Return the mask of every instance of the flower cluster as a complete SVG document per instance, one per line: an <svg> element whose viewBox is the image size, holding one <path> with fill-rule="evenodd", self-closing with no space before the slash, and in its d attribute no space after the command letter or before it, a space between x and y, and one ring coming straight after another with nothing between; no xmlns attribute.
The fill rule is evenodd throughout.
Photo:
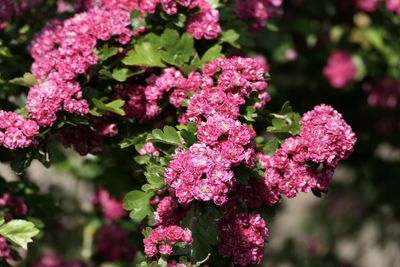
<svg viewBox="0 0 400 267"><path fill-rule="evenodd" d="M194 73L187 79L191 81L186 88L178 87L178 94L171 94L170 99L176 106L180 106L185 98L190 95L189 92L195 93L189 101L188 108L181 118L181 122L196 121L199 125L197 136L198 142L185 151L179 150L165 171L165 180L180 203L187 204L195 199L201 201L212 201L217 205L222 205L227 202L227 194L233 189L236 184L231 167L244 163L248 167L253 166L255 153L252 142L255 137L254 129L241 124L237 119L240 105L244 104L251 93L256 92L260 95L267 94L265 90L267 85L264 79L264 69L259 61L249 58L234 57L230 59L218 59L205 65L202 74Z"/></svg>
<svg viewBox="0 0 400 267"><path fill-rule="evenodd" d="M166 226L173 225L177 225L183 220L186 215L188 211L189 206L184 206L179 203L176 198L175 198L171 196L166 196L159 202L156 211L154 215L154 218L156 225L161 225Z"/></svg>
<svg viewBox="0 0 400 267"><path fill-rule="evenodd" d="M354 81L356 78L356 74L357 70L355 65L352 59L352 55L345 51L334 51L328 60L327 66L324 68L323 72L325 76L329 81L332 87L337 88L341 88L350 82Z"/></svg>
<svg viewBox="0 0 400 267"><path fill-rule="evenodd" d="M230 163L236 165L242 162L244 162L247 167L252 167L255 152L253 148L252 141L256 135L255 131L251 128L240 123L239 121L217 115L208 117L206 122L201 123L198 128L198 134L197 132L198 141L205 144L219 152L222 157L230 161Z"/></svg>
<svg viewBox="0 0 400 267"><path fill-rule="evenodd" d="M233 262L238 265L245 266L253 264L260 264L264 253L264 244L269 232L265 222L259 214L238 213L234 218L222 219L219 222L219 234L220 238L219 249L220 254L225 257L233 257Z"/></svg>
<svg viewBox="0 0 400 267"><path fill-rule="evenodd" d="M312 189L323 192L327 190L331 180L334 171L340 159L345 159L352 153L356 140L355 135L351 128L343 119L341 115L331 107L326 105L318 105L311 111L304 114L301 120L301 131L299 136L291 137L285 140L284 144L277 150L273 156L261 155L259 157L261 163L265 169L265 174L264 181L268 189L268 204L273 205L279 200L279 194L291 198L296 196L298 192L310 192Z"/></svg>
<svg viewBox="0 0 400 267"><path fill-rule="evenodd" d="M182 242L187 245L192 243L192 239L190 230L186 229L182 229L181 227L177 226L166 226L168 227L160 226L156 227L158 228L153 229L149 236L144 239L145 254L150 257L155 256L158 252L164 255L170 255L173 250L173 246L178 243Z"/></svg>
<svg viewBox="0 0 400 267"><path fill-rule="evenodd" d="M201 77L193 75L196 78L195 81L201 81L201 90L195 93L190 100L187 110L180 118L180 123L185 123L189 121L201 122L203 118L207 118L215 114L235 119L239 116L239 107L244 104L251 94L255 92L258 93L258 97L260 102L260 106L264 106L270 99L269 94L266 92L267 84L264 78L265 71L260 61L252 58L234 57L232 58L219 58L205 65Z"/></svg>
<svg viewBox="0 0 400 267"><path fill-rule="evenodd" d="M192 16L188 18L187 22L186 27L187 32L192 35L196 39L214 39L218 37L221 32L221 28L218 22L219 20L219 12L211 7L207 1L203 0L186 1L164 0L144 0L139 2L137 10L138 9L144 13L148 13L150 14L155 13L157 5L161 4L164 12L169 15L173 15L178 13L178 9L183 8L190 10L194 10L198 9L199 11Z"/></svg>
<svg viewBox="0 0 400 267"><path fill-rule="evenodd" d="M15 15L17 16L21 16L24 11L29 9L39 4L43 0L22 0L18 1L6 0L0 0L0 23L2 23L8 21L11 17Z"/></svg>
<svg viewBox="0 0 400 267"><path fill-rule="evenodd" d="M104 190L105 189L101 189L96 192L96 193L92 201L92 203L96 206L100 206L103 216L106 220L111 222L123 217L127 215L126 211L123 209L122 204L120 201L118 201L110 196L108 191Z"/></svg>
<svg viewBox="0 0 400 267"><path fill-rule="evenodd" d="M9 193L4 193L0 198L0 210L3 215L4 215L4 219L7 221L11 220L15 218L20 218L26 216L28 213L28 207L21 197L17 196L14 196Z"/></svg>
<svg viewBox="0 0 400 267"><path fill-rule="evenodd" d="M364 91L366 91L368 95L368 104L373 107L377 107L393 109L397 106L398 97L400 96L400 82L387 79L370 83L365 83L363 86Z"/></svg>
<svg viewBox="0 0 400 267"><path fill-rule="evenodd" d="M178 151L173 159L165 170L165 182L172 188L180 204L187 204L195 199L201 201L208 201L212 200L215 204L220 205L224 204L227 200L227 194L235 183L233 173L230 169L230 162L224 158L216 151L208 147L204 144L195 144L185 151Z"/></svg>
<svg viewBox="0 0 400 267"><path fill-rule="evenodd" d="M4 237L0 236L0 261L4 259L8 260L11 259L12 259L12 252L9 246L8 245L7 241Z"/></svg>
<svg viewBox="0 0 400 267"><path fill-rule="evenodd" d="M115 226L104 226L98 230L95 236L95 250L104 261L109 262L121 261L128 262L132 262L135 256L137 248L129 243L129 233L125 230L119 227Z"/></svg>
<svg viewBox="0 0 400 267"><path fill-rule="evenodd" d="M375 12L376 10L377 5L380 0L356 0L356 6L362 10L369 12Z"/></svg>
<svg viewBox="0 0 400 267"><path fill-rule="evenodd" d="M151 142L146 142L140 150L139 153L141 156L149 154L155 157L157 157L161 154L160 153Z"/></svg>
<svg viewBox="0 0 400 267"><path fill-rule="evenodd" d="M251 29L256 31L265 26L266 22L274 11L282 6L282 0L235 0L236 4L236 10L237 16L241 19L246 20L250 20L251 24Z"/></svg>
<svg viewBox="0 0 400 267"><path fill-rule="evenodd" d="M398 15L400 15L400 0L386 0L386 5L387 9L394 12Z"/></svg>
<svg viewBox="0 0 400 267"><path fill-rule="evenodd" d="M0 111L0 144L9 149L13 150L19 148L23 148L31 146L34 142L33 137L39 133L39 126L32 120L26 119L24 116L11 112Z"/></svg>
<svg viewBox="0 0 400 267"><path fill-rule="evenodd" d="M31 88L28 95L26 107L32 118L36 120L41 126L49 126L53 125L57 118L56 113L62 109L68 112L83 115L88 113L89 109L87 101L82 98L82 92L79 84L75 80L79 74L85 73L91 65L95 64L98 59L94 50L98 40L106 41L116 36L119 43L126 44L131 38L133 32L126 27L130 25L129 12L119 9L103 9L95 8L86 12L78 14L62 23L56 21L45 27L32 43L30 51L35 60L31 69L35 77L40 80L40 84Z"/></svg>

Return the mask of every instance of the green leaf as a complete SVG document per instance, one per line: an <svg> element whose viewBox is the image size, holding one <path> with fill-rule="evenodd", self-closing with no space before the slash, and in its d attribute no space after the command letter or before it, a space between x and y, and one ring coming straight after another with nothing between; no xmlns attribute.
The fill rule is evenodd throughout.
<svg viewBox="0 0 400 267"><path fill-rule="evenodd" d="M164 185L164 168L160 166L154 165L148 165L146 169L145 176L149 184L145 184L142 188L142 190L147 192L147 191L151 190L155 191L162 188Z"/></svg>
<svg viewBox="0 0 400 267"><path fill-rule="evenodd" d="M91 110L90 109L90 114L94 116L102 116L105 112L110 112L123 116L125 115L125 111L121 108L124 106L125 102L124 100L120 99L115 100L106 104L105 104L101 101L97 99L93 98L92 101L95 106L95 108Z"/></svg>
<svg viewBox="0 0 400 267"><path fill-rule="evenodd" d="M34 76L30 73L24 73L23 77L21 77L15 78L9 81L9 83L26 87L30 87L34 86L38 84L38 82Z"/></svg>
<svg viewBox="0 0 400 267"><path fill-rule="evenodd" d="M179 39L179 33L175 30L170 29L166 29L161 36L161 43L163 50L159 52L163 60L169 64L174 65L180 67L189 62L192 57L196 54L196 50L194 48L194 38L187 33L184 33Z"/></svg>
<svg viewBox="0 0 400 267"><path fill-rule="evenodd" d="M141 18L141 12L138 10L136 9L132 11L130 15L131 24L134 32L141 27L145 26L146 23L144 18Z"/></svg>
<svg viewBox="0 0 400 267"><path fill-rule="evenodd" d="M108 43L107 45L106 43L97 53L100 60L100 61L104 61L113 56L117 54L118 52L118 48L116 47L109 47Z"/></svg>
<svg viewBox="0 0 400 267"><path fill-rule="evenodd" d="M219 7L220 7L220 5L219 0L205 0L210 4L211 8L216 9Z"/></svg>
<svg viewBox="0 0 400 267"><path fill-rule="evenodd" d="M25 170L28 166L29 167L34 157L34 155L33 151L29 150L30 151L26 151L16 152L15 156L16 157L12 159L10 163L11 169L18 175L22 174Z"/></svg>
<svg viewBox="0 0 400 267"><path fill-rule="evenodd" d="M235 30L231 29L228 30L223 32L221 38L220 37L220 42L225 43L227 43L232 46L236 48L240 48L240 45L236 42L239 40L240 36Z"/></svg>
<svg viewBox="0 0 400 267"><path fill-rule="evenodd" d="M168 126L164 126L163 131L159 129L154 129L150 135L148 136L147 141L158 142L164 143L177 146L181 145L180 137L179 137L178 133L174 127L170 126L166 125Z"/></svg>
<svg viewBox="0 0 400 267"><path fill-rule="evenodd" d="M139 221L143 220L146 216L151 215L152 211L149 202L154 193L150 191L151 192L146 192L136 190L129 192L125 197L123 203L123 208L129 211L130 211L130 217L135 220Z"/></svg>
<svg viewBox="0 0 400 267"><path fill-rule="evenodd" d="M134 50L129 51L127 57L125 57L122 61L125 65L134 66L138 66L161 67L165 67L165 64L162 62L161 57L159 53L155 47L149 42L142 42L134 46Z"/></svg>
<svg viewBox="0 0 400 267"><path fill-rule="evenodd" d="M253 107L249 106L247 107L246 108L246 114L244 116L245 119L250 122L254 122L258 115L256 111Z"/></svg>
<svg viewBox="0 0 400 267"><path fill-rule="evenodd" d="M4 224L0 228L0 235L4 236L4 237L22 248L27 249L27 244L33 241L32 238L41 232L37 229L33 223L25 220L12 220Z"/></svg>
<svg viewBox="0 0 400 267"><path fill-rule="evenodd" d="M128 78L128 74L129 70L127 68L124 68L120 69L114 69L112 73L112 78L120 82L124 82Z"/></svg>
<svg viewBox="0 0 400 267"><path fill-rule="evenodd" d="M220 45L214 45L214 46L208 49L204 54L201 59L202 64L205 64L218 58L223 56L222 51L222 46Z"/></svg>
<svg viewBox="0 0 400 267"><path fill-rule="evenodd" d="M279 140L276 138L272 138L274 139L269 140L265 145L263 149L263 152L268 155L273 155L278 148L279 148L280 144Z"/></svg>
<svg viewBox="0 0 400 267"><path fill-rule="evenodd" d="M191 122L186 125L180 130L180 134L184 140L185 142L185 146L188 147L197 142L197 136L196 138L197 128L197 124L192 122Z"/></svg>
<svg viewBox="0 0 400 267"><path fill-rule="evenodd" d="M198 220L194 226L192 230L193 241L192 248L192 254L195 259L202 259L207 257L212 250L211 246L218 244L218 232L216 223L210 215L203 214L202 216L198 216Z"/></svg>

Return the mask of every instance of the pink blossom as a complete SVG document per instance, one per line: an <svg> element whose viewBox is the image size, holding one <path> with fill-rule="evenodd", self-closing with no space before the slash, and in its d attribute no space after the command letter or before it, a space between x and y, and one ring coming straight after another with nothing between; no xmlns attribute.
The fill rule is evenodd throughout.
<svg viewBox="0 0 400 267"><path fill-rule="evenodd" d="M212 200L216 205L221 205L227 201L227 194L234 185L233 173L229 170L230 162L222 157L219 153L203 144L194 144L186 151L178 151L173 159L165 170L165 181L173 190L180 204L188 204L194 199L202 201L208 201Z"/></svg>
<svg viewBox="0 0 400 267"><path fill-rule="evenodd" d="M202 11L190 17L187 23L187 27L186 28L187 32L191 35L196 39L216 39L221 33L221 28L218 22L219 20L219 14L217 10L205 10L207 11Z"/></svg>
<svg viewBox="0 0 400 267"><path fill-rule="evenodd" d="M36 78L40 80L40 84L31 88L28 95L27 102L27 109L33 118L42 126L49 126L53 125L57 118L56 113L62 109L68 112L83 115L87 114L89 111L88 103L82 97L82 93L79 84L75 82L77 76L86 72L91 65L97 63L97 57L94 50L98 41L106 41L115 36L119 42L124 44L128 42L132 36L132 32L127 28L130 24L130 16L129 12L121 9L108 9L94 8L86 12L80 13L62 23L55 21L49 24L37 35L30 48L30 51L35 60L31 68L32 72Z"/></svg>
<svg viewBox="0 0 400 267"><path fill-rule="evenodd" d="M368 104L373 107L377 107L393 109L397 106L398 98L400 95L400 82L392 80L385 79L383 80L369 83L365 83L363 86L364 91L366 91L368 95Z"/></svg>
<svg viewBox="0 0 400 267"><path fill-rule="evenodd" d="M178 226L170 226L166 227L162 226L158 226L158 227L152 230L149 236L144 239L145 254L149 257L154 257L159 252L165 255L170 255L173 251L173 247L177 242L182 242L188 245L192 243L191 233L189 229L183 229Z"/></svg>
<svg viewBox="0 0 400 267"><path fill-rule="evenodd" d="M282 146L271 156L263 155L259 155L259 159L262 166L265 170L264 181L267 188L267 204L272 205L279 201L279 194L292 198L296 196L298 192L308 192L315 190L325 192L328 188L334 171L340 159L347 159L353 151L354 146L356 142L356 137L350 126L343 120L342 115L328 105L318 105L313 110L304 114L300 122L301 126L300 136L288 137Z"/></svg>
<svg viewBox="0 0 400 267"><path fill-rule="evenodd" d="M241 213L230 219L221 219L219 222L219 232L220 242L218 248L221 255L225 257L233 257L233 262L241 266L247 266L253 264L260 264L264 254L264 244L269 232L264 220L263 220L259 214L253 214Z"/></svg>
<svg viewBox="0 0 400 267"><path fill-rule="evenodd" d="M275 10L280 8L282 4L282 0L236 0L236 13L239 18L245 20L251 20L251 29L256 31L263 27L268 19L272 13L276 12Z"/></svg>
<svg viewBox="0 0 400 267"><path fill-rule="evenodd" d="M165 196L159 203L155 212L154 217L156 225L161 225L166 226L173 225L177 225L183 220L187 213L189 209L187 208L190 206L184 206L178 203L177 199L171 196Z"/></svg>
<svg viewBox="0 0 400 267"><path fill-rule="evenodd" d="M0 236L0 260L8 260L12 259L12 253L10 247L8 245L7 241L4 237Z"/></svg>
<svg viewBox="0 0 400 267"><path fill-rule="evenodd" d="M386 6L389 10L394 12L398 14L396 15L400 15L400 0L386 0Z"/></svg>
<svg viewBox="0 0 400 267"><path fill-rule="evenodd" d="M356 0L356 6L362 10L369 12L375 12L378 4L380 0Z"/></svg>
<svg viewBox="0 0 400 267"><path fill-rule="evenodd" d="M0 145L12 150L29 147L35 143L33 139L39 132L39 126L35 122L13 112L0 111Z"/></svg>
<svg viewBox="0 0 400 267"><path fill-rule="evenodd" d="M329 81L332 87L337 88L341 88L348 84L356 79L356 67L352 59L352 55L345 51L334 51L328 60L327 66L324 68L323 72L325 76Z"/></svg>
<svg viewBox="0 0 400 267"><path fill-rule="evenodd" d="M148 154L152 155L156 157L157 157L161 154L159 152L151 142L146 142L140 150L139 153L140 155L144 155Z"/></svg>
<svg viewBox="0 0 400 267"><path fill-rule="evenodd" d="M103 189L99 189L93 199L93 204L95 205L99 205L101 208L104 218L109 221L114 221L127 215L127 212L123 209L122 204L122 202L117 200L109 195L108 191L107 191Z"/></svg>

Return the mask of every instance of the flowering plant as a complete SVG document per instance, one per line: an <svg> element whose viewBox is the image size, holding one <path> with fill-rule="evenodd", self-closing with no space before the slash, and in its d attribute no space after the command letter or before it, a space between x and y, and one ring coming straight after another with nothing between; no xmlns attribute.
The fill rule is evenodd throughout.
<svg viewBox="0 0 400 267"><path fill-rule="evenodd" d="M318 104L302 115L295 112L287 101L278 111L269 108L269 102L273 101L269 89L269 66L265 58L252 50L251 37L253 32L264 29L269 20L282 13L282 1L270 0L209 1L203 0L132 0L76 1L72 3L65 1L22 1L18 3L2 0L0 10L4 38L1 44L2 62L16 62L11 56L23 45L28 54L19 54L20 58L33 58L32 66L15 66L2 72L4 110L0 111L0 147L15 172L25 178L25 170L33 160L61 168L66 158L77 158L68 147L83 157L63 168L77 176L91 179L96 189L92 203L102 220L94 220L85 228L81 260L69 262L50 256L38 260L32 266L82 266L86 263L123 262L147 266L199 266L204 263L214 266L228 266L233 263L242 266L262 264L265 243L270 233L267 225L271 215L282 198L294 198L301 192L319 195L328 191L335 168L353 152L356 136L341 114L328 104ZM23 178L16 190L5 188L0 201L0 261L12 265L17 258L11 254L14 247L23 247L46 226L34 206L39 195L37 190L29 190ZM323 72L330 80L333 87L341 87L353 80L357 70L347 52L334 52ZM13 22L13 18L25 12L34 12L45 19L37 24ZM94 170L85 173L85 165Z"/></svg>

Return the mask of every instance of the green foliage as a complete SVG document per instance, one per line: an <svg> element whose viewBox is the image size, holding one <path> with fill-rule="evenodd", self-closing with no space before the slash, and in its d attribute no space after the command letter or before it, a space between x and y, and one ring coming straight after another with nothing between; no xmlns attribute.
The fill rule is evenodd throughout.
<svg viewBox="0 0 400 267"><path fill-rule="evenodd" d="M123 201L123 207L130 212L129 216L133 219L137 221L141 221L142 220L147 216L151 215L152 211L151 206L150 208L149 201L152 196L153 196L153 192L146 192L135 190L133 190L126 195Z"/></svg>
<svg viewBox="0 0 400 267"><path fill-rule="evenodd" d="M300 114L293 112L289 102L286 102L283 106L281 110L280 114L271 114L273 118L272 121L272 126L268 126L267 128L267 132L272 133L288 133L292 135L298 135L300 132L300 121L301 117Z"/></svg>
<svg viewBox="0 0 400 267"><path fill-rule="evenodd" d="M0 234L15 244L27 250L28 243L33 242L32 238L39 234L39 231L32 222L27 221L18 219L19 220L12 220L4 224L4 219L0 224Z"/></svg>
<svg viewBox="0 0 400 267"><path fill-rule="evenodd" d="M92 99L92 101L95 107L94 108L90 110L90 114L94 116L101 117L104 113L109 112L117 114L121 116L125 116L125 111L121 108L124 106L125 102L124 100L118 99L105 104L100 100L98 99Z"/></svg>
<svg viewBox="0 0 400 267"><path fill-rule="evenodd" d="M23 77L14 78L8 82L15 85L18 85L26 87L30 87L34 86L38 84L38 82L34 76L30 73L26 72L28 73L24 73Z"/></svg>
<svg viewBox="0 0 400 267"><path fill-rule="evenodd" d="M128 54L122 61L125 65L132 66L138 66L159 67L165 67L165 65L162 61L161 55L157 50L153 43L147 42L139 42L141 43L135 44L134 49L129 51Z"/></svg>
<svg viewBox="0 0 400 267"><path fill-rule="evenodd" d="M102 48L97 51L97 55L98 55L100 61L102 62L112 57L117 54L118 54L118 48L116 47L111 47L107 44L105 44Z"/></svg>
<svg viewBox="0 0 400 267"><path fill-rule="evenodd" d="M164 126L163 130L159 129L154 129L151 134L148 135L147 140L152 142L159 143L163 143L177 146L181 145L181 142L180 137L178 133L174 127L170 126L166 125L168 126Z"/></svg>

